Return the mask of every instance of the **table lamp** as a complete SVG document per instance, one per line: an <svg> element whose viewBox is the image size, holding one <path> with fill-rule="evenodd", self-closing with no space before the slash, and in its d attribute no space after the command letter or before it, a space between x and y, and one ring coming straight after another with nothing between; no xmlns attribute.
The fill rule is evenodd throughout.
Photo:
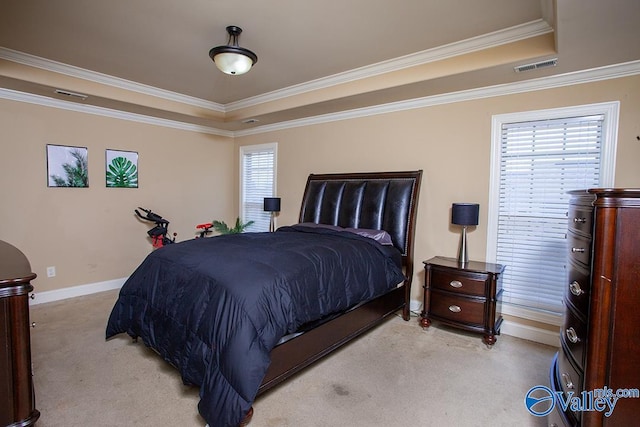
<svg viewBox="0 0 640 427"><path fill-rule="evenodd" d="M458 262L463 265L468 262L467 242L466 237L466 231L468 226L474 226L478 225L479 219L479 204L469 203L453 203L452 208L452 224L458 225L462 225L462 231L458 255Z"/></svg>
<svg viewBox="0 0 640 427"><path fill-rule="evenodd" d="M277 197L265 197L264 200L264 211L270 212L270 224L269 231L271 232L275 231L275 214L280 211L281 203L281 199Z"/></svg>

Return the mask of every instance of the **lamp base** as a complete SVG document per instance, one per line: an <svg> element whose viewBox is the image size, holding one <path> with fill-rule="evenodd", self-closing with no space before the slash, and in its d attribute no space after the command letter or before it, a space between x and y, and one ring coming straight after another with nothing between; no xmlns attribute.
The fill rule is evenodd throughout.
<svg viewBox="0 0 640 427"><path fill-rule="evenodd" d="M469 259L468 260L467 241L466 237L467 233L467 226L463 226L461 236L459 248L458 255L457 259L459 264L464 265L468 263Z"/></svg>
<svg viewBox="0 0 640 427"><path fill-rule="evenodd" d="M272 213L271 211L270 220L269 232L274 232L275 230L275 219L273 211Z"/></svg>

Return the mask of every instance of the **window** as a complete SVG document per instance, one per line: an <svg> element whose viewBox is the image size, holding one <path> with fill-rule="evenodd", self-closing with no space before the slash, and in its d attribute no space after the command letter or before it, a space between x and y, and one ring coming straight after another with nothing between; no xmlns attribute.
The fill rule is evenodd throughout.
<svg viewBox="0 0 640 427"><path fill-rule="evenodd" d="M568 191L595 187L612 186L613 182L618 109L618 102L579 107L495 116L493 122L491 185L487 255L488 259L507 266L503 278L504 293L503 298L507 313L518 315L518 309L562 313L563 309L562 300L565 290L566 275Z"/></svg>
<svg viewBox="0 0 640 427"><path fill-rule="evenodd" d="M246 231L259 232L269 230L270 214L263 210L263 198L272 197L276 195L276 165L277 143L264 144L240 147L240 217L243 222L255 221Z"/></svg>

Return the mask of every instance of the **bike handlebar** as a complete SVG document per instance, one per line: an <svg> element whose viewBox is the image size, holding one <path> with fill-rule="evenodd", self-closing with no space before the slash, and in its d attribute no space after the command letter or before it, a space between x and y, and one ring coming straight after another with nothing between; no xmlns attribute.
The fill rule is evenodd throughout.
<svg viewBox="0 0 640 427"><path fill-rule="evenodd" d="M155 213L150 210L140 207L137 208L147 213L145 214L147 215L143 215L136 209L134 210L137 216L144 220L150 221L154 222L159 225L168 225L169 221L164 219L159 215Z"/></svg>

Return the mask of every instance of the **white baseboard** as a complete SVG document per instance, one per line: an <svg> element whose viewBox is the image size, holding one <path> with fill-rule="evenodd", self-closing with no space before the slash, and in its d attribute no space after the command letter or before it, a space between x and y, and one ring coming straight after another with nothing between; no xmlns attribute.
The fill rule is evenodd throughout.
<svg viewBox="0 0 640 427"><path fill-rule="evenodd" d="M422 301L414 300L410 300L410 311L414 312L418 312L421 310L422 306Z"/></svg>
<svg viewBox="0 0 640 427"><path fill-rule="evenodd" d="M123 278L83 285L76 286L49 291L35 292L33 299L30 299L30 305L34 305L46 303L82 296L121 288L127 278Z"/></svg>
<svg viewBox="0 0 640 427"><path fill-rule="evenodd" d="M559 331L554 332L549 330L543 329L521 324L508 320L504 320L500 330L501 334L508 335L548 345L556 347L560 347L560 335Z"/></svg>

